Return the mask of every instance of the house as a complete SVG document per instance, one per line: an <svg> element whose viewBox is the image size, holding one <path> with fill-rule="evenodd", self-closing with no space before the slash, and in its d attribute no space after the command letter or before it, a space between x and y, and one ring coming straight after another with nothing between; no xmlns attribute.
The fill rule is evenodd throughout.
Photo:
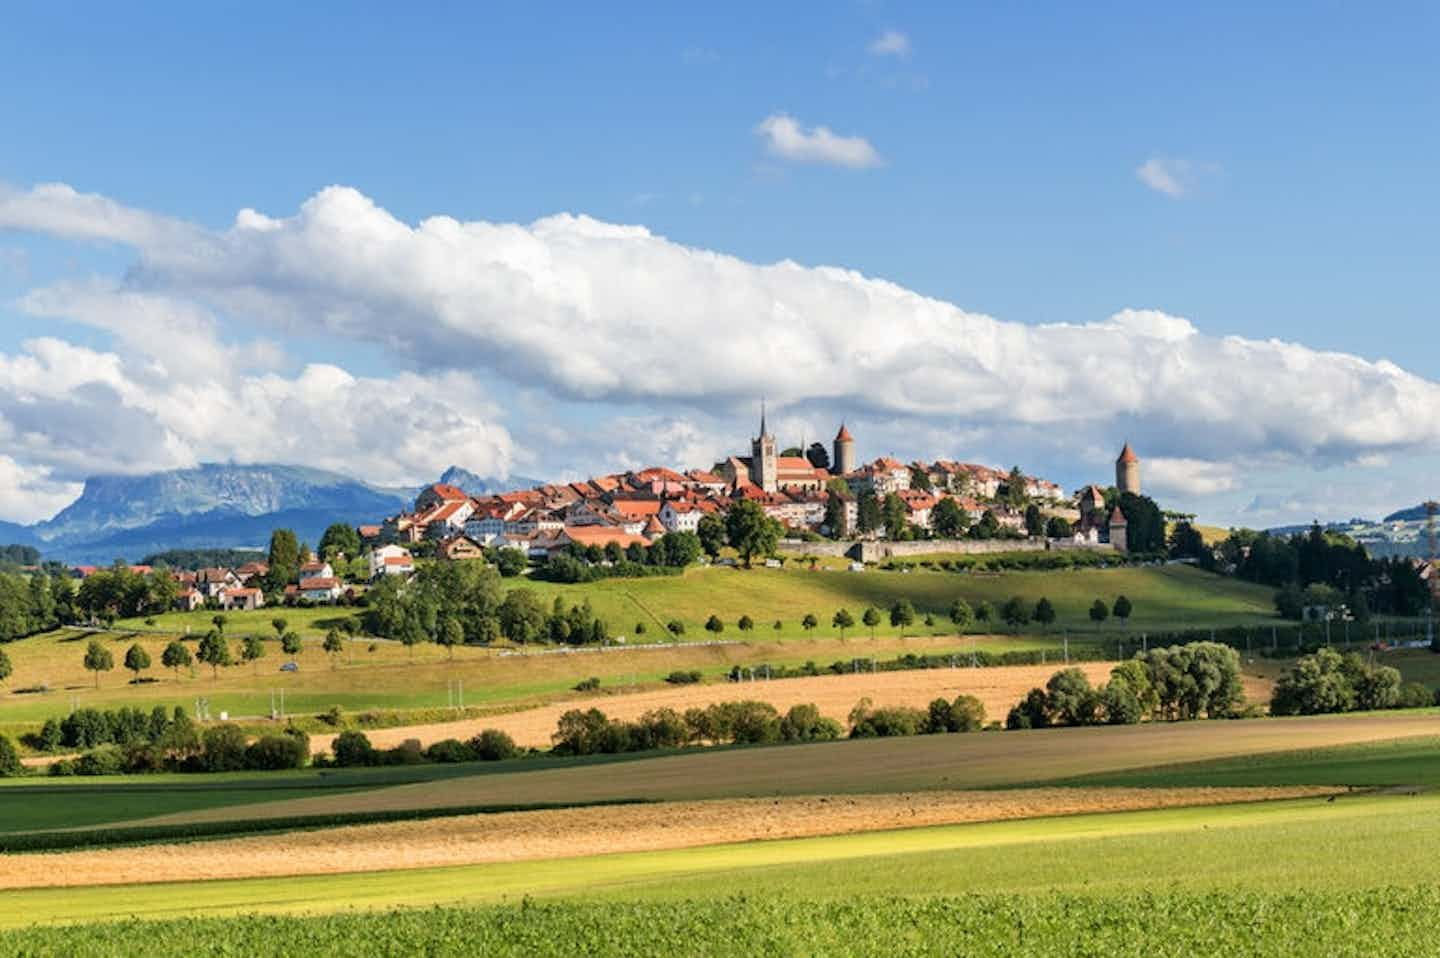
<svg viewBox="0 0 1440 958"><path fill-rule="evenodd" d="M248 585L254 580L262 578L268 574L269 568L268 563L261 561L253 561L245 564L236 569L235 573L242 583Z"/></svg>
<svg viewBox="0 0 1440 958"><path fill-rule="evenodd" d="M218 599L221 592L227 589L240 587L242 583L239 577L232 570L221 568L207 568L196 571L196 586L205 600Z"/></svg>
<svg viewBox="0 0 1440 958"><path fill-rule="evenodd" d="M192 612L202 607L205 600L199 590L192 586L183 589L178 593L174 601L174 607L180 611Z"/></svg>
<svg viewBox="0 0 1440 958"><path fill-rule="evenodd" d="M939 500L929 493L914 489L907 489L896 494L906 506L908 522L917 527L925 529L930 528L931 512Z"/></svg>
<svg viewBox="0 0 1440 958"><path fill-rule="evenodd" d="M433 510L447 503L469 502L470 496L456 486L445 484L434 484L423 490L417 498L415 504L415 513L420 514Z"/></svg>
<svg viewBox="0 0 1440 958"><path fill-rule="evenodd" d="M263 607L265 603L263 591L259 588L239 587L224 590L219 597L220 608L231 611L252 611Z"/></svg>
<svg viewBox="0 0 1440 958"><path fill-rule="evenodd" d="M651 515L647 520L641 534L648 542L652 543L667 532L665 528L656 515Z"/></svg>
<svg viewBox="0 0 1440 958"><path fill-rule="evenodd" d="M369 577L372 581L386 575L412 575L415 570L414 561L410 552L398 546L386 545L371 550L368 556Z"/></svg>
<svg viewBox="0 0 1440 958"><path fill-rule="evenodd" d="M321 577L303 578L299 581L296 595L301 599L320 604L336 603L344 592L342 582L333 577Z"/></svg>
<svg viewBox="0 0 1440 958"><path fill-rule="evenodd" d="M484 560L484 550L482 546L465 535L458 535L441 541L438 547L438 552L441 558L454 561Z"/></svg>
<svg viewBox="0 0 1440 958"><path fill-rule="evenodd" d="M474 504L467 498L460 501L445 502L416 516L416 524L423 527L425 539L443 539L462 532L466 522L475 510Z"/></svg>
<svg viewBox="0 0 1440 958"><path fill-rule="evenodd" d="M330 563L319 560L314 560L300 565L298 579L317 578L335 578L335 572Z"/></svg>
<svg viewBox="0 0 1440 958"><path fill-rule="evenodd" d="M696 532L701 518L708 514L717 514L720 510L719 505L712 500L688 501L669 501L663 504L658 514L659 522L670 532Z"/></svg>
<svg viewBox="0 0 1440 958"><path fill-rule="evenodd" d="M613 526L567 526L554 536L557 545L573 545L581 547L595 546L602 548L614 542L622 549L634 544L644 547L650 543L640 532L630 533Z"/></svg>

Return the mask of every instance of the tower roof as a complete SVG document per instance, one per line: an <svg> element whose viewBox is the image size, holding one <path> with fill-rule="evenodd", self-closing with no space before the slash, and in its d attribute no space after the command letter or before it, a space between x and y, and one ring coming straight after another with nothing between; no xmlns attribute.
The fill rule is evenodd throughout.
<svg viewBox="0 0 1440 958"><path fill-rule="evenodd" d="M853 441L853 438L843 422L842 423L835 438L835 441L840 442L846 442Z"/></svg>
<svg viewBox="0 0 1440 958"><path fill-rule="evenodd" d="M1118 505L1112 511L1109 519L1110 525L1123 524L1128 524L1128 522Z"/></svg>
<svg viewBox="0 0 1440 958"><path fill-rule="evenodd" d="M1135 463L1139 461L1139 457L1135 453L1127 440L1116 462L1123 463Z"/></svg>

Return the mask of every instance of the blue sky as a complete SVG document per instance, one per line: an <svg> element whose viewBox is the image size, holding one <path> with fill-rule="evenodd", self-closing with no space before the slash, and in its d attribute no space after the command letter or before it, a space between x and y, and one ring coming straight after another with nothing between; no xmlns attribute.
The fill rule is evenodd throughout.
<svg viewBox="0 0 1440 958"><path fill-rule="evenodd" d="M147 5L134 9L32 5L9 11L0 42L0 85L25 95L0 98L0 180L14 196L56 182L150 217L223 233L243 208L288 221L327 185L344 185L410 227L438 214L466 223L523 224L564 212L611 224L638 224L681 248L727 254L747 263L842 267L1019 328L1103 323L1127 308L1184 317L1206 341L1279 339L1310 348L1292 380L1216 358L1209 347L1184 360L1189 391L1251 377L1274 386L1207 398L1205 414L1175 416L1155 408L1189 401L1182 388L1096 386L1095 380L1141 376L1156 353L1116 350L1114 333L1033 347L1088 370L1061 395L1013 417L946 397L943 367L905 394L874 400L860 383L828 389L827 376L895 375L974 327L940 318L897 333L915 350L878 367L837 361L884 338L899 315L833 299L826 350L814 357L778 350L729 382L636 389L663 360L619 349L605 360L630 386L598 385L592 369L549 375L566 361L529 342L486 350L494 329L477 318L473 349L447 341L395 348L454 296L394 303L396 321L296 318L305 309L326 309L316 290L368 312L377 293L329 277L297 303L293 269L198 284L146 235L70 231L34 209L0 225L0 355L17 365L37 336L56 339L126 363L126 382L104 385L137 413L138 455L105 442L34 435L36 388L13 370L8 381L11 492L0 518L37 518L71 493L84 473L224 457L314 458L388 480L422 478L435 456L408 454L415 475L373 457L374 438L336 437L331 445L215 442L156 411L184 400L175 368L156 375L144 323L176 324L91 301L81 317L73 284L102 280L110 297L146 292L168 309L197 310L226 380L206 400L245 406L254 420L312 422L296 405L306 364L332 364L365 381L355 392L424 388L429 421L453 415L455 435L485 434L484 442L446 440L478 470L564 475L709 454L745 443L755 391L769 391L783 427L815 437L843 417L863 424L872 452L1014 462L1073 486L1098 477L1127 435L1158 460L1161 500L1223 522L1265 523L1383 511L1421 498L1438 439L1423 425L1440 371L1431 331L1436 267L1437 11L1424 5L1204 5L1182 10L1123 4L983 7L867 3L824 5L574 5L545 11L433 5L421 17L377 5ZM588 318L597 342L672 334L685 355L710 336L768 337L805 291L732 326L723 311L667 328L667 296L707 298L703 286L660 287ZM1306 442L1306 417L1332 428L1360 400L1381 428ZM1327 351L1396 363L1415 378L1398 391L1381 370L1330 364ZM643 288L661 267L640 257L621 257L623 269L590 277ZM761 129L770 117L790 118L802 143L788 152ZM286 413L252 405L266 376L284 381ZM862 153L841 162L815 143L818 126ZM985 382L959 375L953 389L983 391L1006 372L989 365ZM565 340L575 303L538 333ZM68 292L37 310L32 297L59 284ZM63 422L81 399L48 397ZM1216 439L1266 423L1230 450ZM482 270L458 250L455 270Z"/></svg>

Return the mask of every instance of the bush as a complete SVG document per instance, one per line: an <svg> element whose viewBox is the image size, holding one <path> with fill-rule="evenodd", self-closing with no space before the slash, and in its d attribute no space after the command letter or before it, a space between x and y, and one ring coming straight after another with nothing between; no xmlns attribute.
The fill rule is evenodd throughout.
<svg viewBox="0 0 1440 958"><path fill-rule="evenodd" d="M516 758L523 754L522 750L506 732L487 728L471 739L468 744L477 759L483 761L498 761Z"/></svg>
<svg viewBox="0 0 1440 958"><path fill-rule="evenodd" d="M0 735L0 778L20 776L23 769L17 749L14 743L8 736Z"/></svg>
<svg viewBox="0 0 1440 958"><path fill-rule="evenodd" d="M697 670L687 671L677 670L671 672L665 679L666 683L677 685L696 684L700 682L702 678L701 672Z"/></svg>
<svg viewBox="0 0 1440 958"><path fill-rule="evenodd" d="M1400 686L1396 708L1416 708L1432 706L1436 704L1436 695L1430 688L1419 682L1407 682Z"/></svg>
<svg viewBox="0 0 1440 958"><path fill-rule="evenodd" d="M684 720L680 714L669 708L662 708L644 713L631 729L631 743L634 750L645 750L677 748L686 744L689 738L689 730Z"/></svg>
<svg viewBox="0 0 1440 958"><path fill-rule="evenodd" d="M367 766L378 764L378 754L366 735L362 731L348 730L340 733L336 738L332 747L335 765L342 767Z"/></svg>
<svg viewBox="0 0 1440 958"><path fill-rule="evenodd" d="M247 742L245 732L235 724L223 723L205 730L201 738L202 745L201 762L206 771L214 772L237 771L246 768L246 752Z"/></svg>
<svg viewBox="0 0 1440 958"><path fill-rule="evenodd" d="M308 740L300 735L291 734L269 735L263 736L245 749L244 760L247 768L255 770L278 770L303 768L308 758Z"/></svg>
<svg viewBox="0 0 1440 958"><path fill-rule="evenodd" d="M60 748L63 741L63 736L60 723L53 717L46 720L37 738L37 745L42 751L53 752Z"/></svg>
<svg viewBox="0 0 1440 958"><path fill-rule="evenodd" d="M428 761L444 764L452 764L472 761L476 759L475 749L463 742L452 738L435 742L425 750L425 756Z"/></svg>
<svg viewBox="0 0 1440 958"><path fill-rule="evenodd" d="M1039 688L1033 688L1022 701L1012 708L1006 718L1006 728L1012 730L1048 727L1050 723L1047 697L1045 691Z"/></svg>
<svg viewBox="0 0 1440 958"><path fill-rule="evenodd" d="M339 728L343 726L344 722L344 716L343 709L338 705L334 705L317 717L320 721L334 728Z"/></svg>
<svg viewBox="0 0 1440 958"><path fill-rule="evenodd" d="M132 774L155 773L165 770L167 763L165 752L159 747L147 744L132 746L124 750L124 772Z"/></svg>
<svg viewBox="0 0 1440 958"><path fill-rule="evenodd" d="M573 687L575 691L584 692L591 692L596 691L600 688L601 682L599 678L593 676L580 681Z"/></svg>
<svg viewBox="0 0 1440 958"><path fill-rule="evenodd" d="M923 731L930 733L958 733L979 731L985 725L985 709L979 699L970 695L961 695L952 702L939 698L931 702L928 711L926 726Z"/></svg>
<svg viewBox="0 0 1440 958"><path fill-rule="evenodd" d="M114 775L123 773L125 765L125 756L119 747L114 745L103 745L86 753L74 760L74 771L76 775L87 776Z"/></svg>
<svg viewBox="0 0 1440 958"><path fill-rule="evenodd" d="M842 729L839 723L832 719L822 716L814 704L797 704L791 708L781 720L779 732L781 740L787 742L802 742L834 740L840 737Z"/></svg>
<svg viewBox="0 0 1440 958"><path fill-rule="evenodd" d="M900 706L888 706L874 709L867 707L860 711L858 717L853 712L850 738L910 736L920 734L927 728L928 713L915 708Z"/></svg>

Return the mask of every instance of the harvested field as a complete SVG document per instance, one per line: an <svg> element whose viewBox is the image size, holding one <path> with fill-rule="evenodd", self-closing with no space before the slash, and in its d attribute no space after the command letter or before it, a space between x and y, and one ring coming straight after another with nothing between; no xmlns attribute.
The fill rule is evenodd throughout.
<svg viewBox="0 0 1440 958"><path fill-rule="evenodd" d="M448 738L465 739L488 727L505 731L522 747L548 748L561 714L571 709L598 708L613 718L632 720L653 709L670 708L678 711L728 701L755 699L769 702L782 712L797 704L814 703L822 713L843 722L860 698L869 697L875 705L903 705L923 708L935 698L971 694L983 701L988 719L1003 719L1008 710L1032 688L1041 685L1064 664L1055 665L917 670L677 687L624 695L600 696L474 720L390 728L366 733L377 747L393 747L408 739L419 739L423 746ZM1251 701L1268 701L1271 682L1246 675L1246 698ZM1094 662L1077 664L1095 684L1106 680L1114 663ZM310 740L314 751L329 751L334 735L316 735Z"/></svg>
<svg viewBox="0 0 1440 958"><path fill-rule="evenodd" d="M58 887L376 871L650 851L761 840L859 833L917 827L1095 813L1237 803L1333 794L1340 789L1318 786L1274 788L1093 789L1057 788L981 792L941 791L919 793L705 801L507 813L425 821L342 827L324 830L182 844L0 856L0 888Z"/></svg>

